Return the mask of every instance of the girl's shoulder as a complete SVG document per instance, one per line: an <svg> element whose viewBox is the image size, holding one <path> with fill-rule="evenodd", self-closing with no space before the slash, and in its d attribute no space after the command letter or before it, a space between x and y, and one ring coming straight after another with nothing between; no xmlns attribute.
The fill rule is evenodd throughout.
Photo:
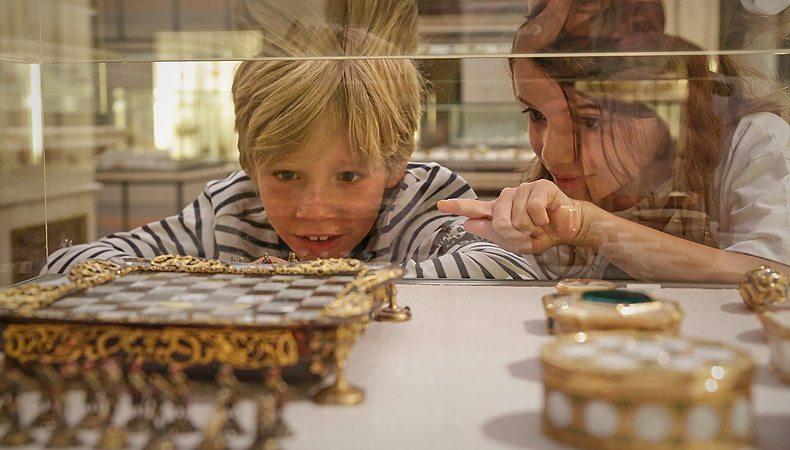
<svg viewBox="0 0 790 450"><path fill-rule="evenodd" d="M744 175L747 180L752 180L758 175L772 177L783 177L790 173L790 125L780 117L772 113L762 112L744 116L739 122L733 132L728 151L723 151L716 172L716 185L742 182ZM763 169L757 170L757 166Z"/></svg>
<svg viewBox="0 0 790 450"><path fill-rule="evenodd" d="M790 149L790 125L778 115L767 112L761 112L744 116L738 123L733 133L732 142L732 152L746 156L752 159L772 153L787 153Z"/></svg>
<svg viewBox="0 0 790 450"><path fill-rule="evenodd" d="M772 113L762 112L747 115L742 118L735 127L727 146L727 151L722 152L717 169L717 176L719 180L737 175L746 170L757 160L766 159L781 161L782 159L790 160L790 125L779 116ZM781 165L776 169L782 169Z"/></svg>
<svg viewBox="0 0 790 450"><path fill-rule="evenodd" d="M770 131L781 131L790 128L790 125L780 116L771 112L756 112L743 116L736 126L736 133L739 128L742 130L751 126L755 126Z"/></svg>

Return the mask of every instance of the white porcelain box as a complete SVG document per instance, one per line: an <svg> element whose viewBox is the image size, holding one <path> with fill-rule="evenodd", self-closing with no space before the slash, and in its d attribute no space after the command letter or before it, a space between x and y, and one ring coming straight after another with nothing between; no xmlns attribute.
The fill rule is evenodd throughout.
<svg viewBox="0 0 790 450"><path fill-rule="evenodd" d="M759 313L759 317L763 324L765 336L768 339L771 352L771 366L777 376L785 382L790 383L790 307L784 307L765 310Z"/></svg>
<svg viewBox="0 0 790 450"><path fill-rule="evenodd" d="M543 429L546 434L565 443L599 449L735 449L747 445L753 437L754 429L750 390L754 364L748 353L715 342L644 333L620 332L582 332L560 336L555 341L543 347L540 358L542 364L544 389Z"/></svg>

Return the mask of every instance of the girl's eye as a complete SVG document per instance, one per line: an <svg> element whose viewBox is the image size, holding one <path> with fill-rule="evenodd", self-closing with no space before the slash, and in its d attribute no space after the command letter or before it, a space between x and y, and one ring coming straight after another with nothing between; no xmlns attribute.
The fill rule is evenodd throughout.
<svg viewBox="0 0 790 450"><path fill-rule="evenodd" d="M294 171L286 170L278 170L273 173L273 176L278 179L282 181L290 181L296 179L296 174Z"/></svg>
<svg viewBox="0 0 790 450"><path fill-rule="evenodd" d="M601 123L601 118L594 116L583 116L579 118L579 123L584 127L588 129L594 130L599 128Z"/></svg>
<svg viewBox="0 0 790 450"><path fill-rule="evenodd" d="M533 122L537 122L541 121L545 119L545 116L539 111L533 108L526 108L521 112L528 115L530 121Z"/></svg>
<svg viewBox="0 0 790 450"><path fill-rule="evenodd" d="M356 181L362 177L362 173L357 172L345 171L340 174L340 180L346 182L352 182Z"/></svg>

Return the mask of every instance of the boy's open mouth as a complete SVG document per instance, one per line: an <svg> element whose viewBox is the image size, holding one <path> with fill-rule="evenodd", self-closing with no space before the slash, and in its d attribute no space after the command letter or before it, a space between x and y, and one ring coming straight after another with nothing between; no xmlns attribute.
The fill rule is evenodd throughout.
<svg viewBox="0 0 790 450"><path fill-rule="evenodd" d="M343 235L300 235L298 237L305 249L310 253L317 253L317 254L329 252Z"/></svg>

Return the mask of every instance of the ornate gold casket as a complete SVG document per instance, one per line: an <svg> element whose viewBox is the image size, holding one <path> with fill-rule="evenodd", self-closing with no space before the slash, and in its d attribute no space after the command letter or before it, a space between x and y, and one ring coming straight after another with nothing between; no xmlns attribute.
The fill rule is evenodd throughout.
<svg viewBox="0 0 790 450"><path fill-rule="evenodd" d="M187 370L226 364L238 370L255 370L268 367L301 368L321 377L330 369L338 369L337 382L345 385L342 374L346 354L367 327L373 314L385 301L394 299L394 282L402 272L388 265L371 266L352 259L333 259L283 264L231 264L191 257L164 255L151 260L128 258L111 262L91 261L77 265L66 279L43 284L32 283L0 290L0 322L3 326L5 356L22 364L43 361L56 364L85 360L116 359L123 363L139 362L160 365L179 364Z"/></svg>

